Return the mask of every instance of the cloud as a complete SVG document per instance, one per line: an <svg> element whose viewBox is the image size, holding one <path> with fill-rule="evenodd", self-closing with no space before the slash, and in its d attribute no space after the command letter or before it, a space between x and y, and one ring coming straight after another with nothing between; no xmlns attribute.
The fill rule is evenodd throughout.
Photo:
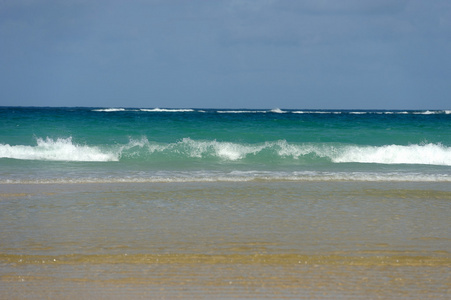
<svg viewBox="0 0 451 300"><path fill-rule="evenodd" d="M407 26L400 18L401 14L406 8L407 0L383 1L351 0L344 1L322 0L293 1L289 0L279 1L273 0L260 2L256 5L251 4L255 2L241 1L239 6L232 2L225 24L225 32L223 36L223 44L259 44L289 46L306 46L320 43L345 42L350 39L361 39L378 37L389 38L394 36L403 27Z"/></svg>
<svg viewBox="0 0 451 300"><path fill-rule="evenodd" d="M370 0L343 0L339 1L331 0L287 0L283 1L277 1L275 5L279 8L286 10L295 11L305 14L312 14L329 15L333 14L337 15L350 14L370 15L375 14L379 15L390 14L396 14L403 10L408 2L407 0L380 0L376 1Z"/></svg>
<svg viewBox="0 0 451 300"><path fill-rule="evenodd" d="M256 99L269 108L272 100L282 95L287 106L298 106L296 99L313 99L317 102L352 104L360 97L385 98L390 105L395 100L415 99L415 94L426 93L428 82L434 80L434 93L437 99L443 99L450 90L444 83L451 77L450 70L451 2L444 0L429 2L417 0L382 0L378 1L360 0L335 1L331 0L203 1L148 1L50 0L32 1L19 0L0 2L0 64L0 96L4 99L60 99L75 102L85 99L83 103L135 97L137 102L150 98L164 99L176 107L185 101L195 101L213 106L208 101L216 98L219 104L234 103L242 107L243 99L249 99L254 106L260 105ZM25 81L29 92L21 88ZM166 102L156 106L169 106Z"/></svg>

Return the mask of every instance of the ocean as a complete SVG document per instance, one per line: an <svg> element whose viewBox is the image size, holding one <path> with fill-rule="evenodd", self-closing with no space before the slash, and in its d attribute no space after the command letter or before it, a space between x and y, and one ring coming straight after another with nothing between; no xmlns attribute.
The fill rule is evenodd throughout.
<svg viewBox="0 0 451 300"><path fill-rule="evenodd" d="M258 110L170 109L80 108L32 108L2 107L0 111L0 183L169 182L254 181L258 180L327 181L345 180L360 181L390 181L451 182L451 111L392 111Z"/></svg>
<svg viewBox="0 0 451 300"><path fill-rule="evenodd" d="M451 110L407 110L199 109L47 107L0 107L0 274L0 297L5 298L107 298L211 298L329 298L358 299L375 298L410 299L425 298L445 299L450 296L451 280Z"/></svg>

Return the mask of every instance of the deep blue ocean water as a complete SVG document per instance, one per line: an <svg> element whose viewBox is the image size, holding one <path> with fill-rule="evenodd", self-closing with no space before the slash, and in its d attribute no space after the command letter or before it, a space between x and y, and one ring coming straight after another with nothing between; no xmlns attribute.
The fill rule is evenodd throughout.
<svg viewBox="0 0 451 300"><path fill-rule="evenodd" d="M428 181L451 182L451 111L295 110L262 110L99 108L62 108L0 107L0 183L103 182L258 181L262 180L319 181L341 180L362 181Z"/></svg>

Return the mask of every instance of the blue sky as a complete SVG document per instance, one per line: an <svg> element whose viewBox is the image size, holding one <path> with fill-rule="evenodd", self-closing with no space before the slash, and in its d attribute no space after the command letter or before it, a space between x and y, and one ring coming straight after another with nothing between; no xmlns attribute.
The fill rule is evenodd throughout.
<svg viewBox="0 0 451 300"><path fill-rule="evenodd" d="M227 108L275 108L366 109L451 109L451 0L340 0L256 0L252 1L142 0L119 1L81 0L0 0L0 105L43 106L158 107Z"/></svg>

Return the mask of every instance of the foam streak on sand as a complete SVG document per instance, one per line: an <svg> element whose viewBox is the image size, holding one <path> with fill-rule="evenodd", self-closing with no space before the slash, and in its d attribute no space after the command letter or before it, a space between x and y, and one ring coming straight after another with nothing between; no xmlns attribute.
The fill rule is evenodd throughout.
<svg viewBox="0 0 451 300"><path fill-rule="evenodd" d="M113 175L96 177L92 175L78 175L56 174L47 178L37 178L31 174L29 178L15 179L10 178L8 179L0 180L0 184L57 184L78 183L82 184L99 183L194 183L249 182L269 182L273 181L288 182L366 182L414 182L418 183L423 182L434 182L441 183L451 182L451 177L447 174L429 174L407 173L385 173L353 172L313 172L309 171L301 172L274 172L254 171L240 172L236 171L227 173L216 171L168 172L158 172L154 174L131 173L121 176Z"/></svg>

